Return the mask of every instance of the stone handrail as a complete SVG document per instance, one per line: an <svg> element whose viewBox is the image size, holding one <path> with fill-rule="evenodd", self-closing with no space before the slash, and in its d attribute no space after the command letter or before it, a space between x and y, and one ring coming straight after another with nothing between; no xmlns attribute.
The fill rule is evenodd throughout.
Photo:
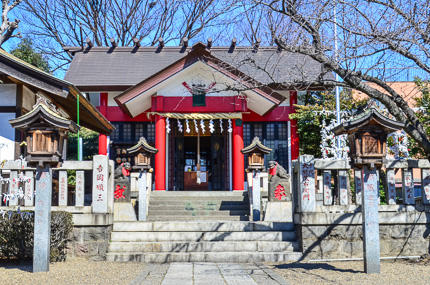
<svg viewBox="0 0 430 285"><path fill-rule="evenodd" d="M361 205L362 174L359 169L352 169L348 160L338 160L316 159L312 156L308 155L301 155L298 161L294 161L293 170L293 194L297 205L296 212L313 212L318 211L324 207L330 207L334 205L346 206L351 205ZM430 161L423 159L405 159L401 160L384 160L383 169L387 172L384 183L387 202L390 205L402 204L407 205L415 205L419 200L422 205L430 205ZM415 195L415 186L413 177L415 168L415 173L419 173L421 177L421 195ZM401 171L402 180L401 183L402 187L401 195L398 195L396 186L395 175L396 171ZM355 197L352 197L349 180L354 178ZM333 181L338 182L333 187Z"/></svg>
<svg viewBox="0 0 430 285"><path fill-rule="evenodd" d="M109 161L107 156L101 155L95 155L92 161L64 161L60 167L56 168L52 168L52 172L58 172L58 209L72 208L82 212L87 212L89 208L84 206L85 190L85 171L92 172L93 181L91 190L92 196L91 213L112 213L113 211L114 166L113 161ZM7 208L20 206L30 210L34 208L35 196L35 177L37 174L37 169L33 167L28 167L24 160L17 160L15 161L6 161L0 164L0 173L3 186L0 189L1 200L0 207ZM72 170L76 171L76 178L74 198L74 203L70 203L68 189L68 170Z"/></svg>

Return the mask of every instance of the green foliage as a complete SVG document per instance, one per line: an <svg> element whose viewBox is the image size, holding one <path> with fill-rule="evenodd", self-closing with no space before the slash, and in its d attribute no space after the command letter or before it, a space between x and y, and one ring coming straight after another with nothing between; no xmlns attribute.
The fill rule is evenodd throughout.
<svg viewBox="0 0 430 285"><path fill-rule="evenodd" d="M50 69L49 64L47 60L42 54L35 51L33 47L33 44L31 40L27 38L24 38L18 45L16 48L11 51L11 54L20 59L46 72L50 72Z"/></svg>
<svg viewBox="0 0 430 285"><path fill-rule="evenodd" d="M80 135L83 139L83 160L91 160L93 156L98 153L98 133L85 128L81 127L80 131ZM77 134L73 133L69 133L67 145L67 160L77 160L78 158L77 147L78 149L78 143Z"/></svg>
<svg viewBox="0 0 430 285"><path fill-rule="evenodd" d="M313 155L316 157L321 157L321 151L320 147L321 143L321 136L320 132L322 127L323 120L326 120L327 125L330 120L336 118L335 114L323 114L322 110L333 111L336 109L335 93L326 92L308 92L304 94L299 94L298 101L304 105L296 105L297 112L290 115L290 119L297 120L298 131L300 144L300 153ZM352 98L352 94L347 90L343 90L340 95L341 110L358 110L362 108L367 104L366 100L357 101Z"/></svg>
<svg viewBox="0 0 430 285"><path fill-rule="evenodd" d="M0 258L25 260L23 259L31 259L33 254L33 250L34 212L21 212L21 214L15 211L9 211L4 216L0 214ZM62 261L66 260L66 246L73 229L72 214L67 212L52 212L51 217L51 225L50 258L51 262ZM32 213L32 215L27 215L28 213Z"/></svg>
<svg viewBox="0 0 430 285"><path fill-rule="evenodd" d="M430 90L429 81L424 81L417 78L416 77L415 82L420 91L421 91L422 95L421 97L415 98L419 111L416 112L416 115L423 126L428 137L430 137ZM426 157L426 153L424 151L420 146L413 138L409 137L409 147L410 151L409 152L411 157L415 157L419 158L422 157Z"/></svg>

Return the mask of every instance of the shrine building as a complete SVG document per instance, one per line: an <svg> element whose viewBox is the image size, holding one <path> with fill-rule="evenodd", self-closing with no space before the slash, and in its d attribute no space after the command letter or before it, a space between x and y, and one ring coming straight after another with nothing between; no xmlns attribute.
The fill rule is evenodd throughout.
<svg viewBox="0 0 430 285"><path fill-rule="evenodd" d="M80 91L88 94L88 99L116 128L110 135L99 134L99 154L106 154L118 164L126 161L133 162L127 155L126 149L137 143L140 137L145 137L150 145L158 149L153 162L155 190L245 190L246 161L241 151L257 135L263 144L273 149L265 161L276 160L286 169L291 169L291 161L297 159L299 154L299 145L296 122L288 118L294 111L294 106L297 102L297 93L303 90L322 90L324 78L332 77L331 73L326 73L320 64L308 57L279 50L275 47L238 47L234 42L228 47L213 47L211 41L188 46L188 41L177 47L165 46L162 40L157 47L143 47L136 43L134 47L95 47L90 44L85 47L69 47L65 50L74 56L64 79L74 84Z"/></svg>

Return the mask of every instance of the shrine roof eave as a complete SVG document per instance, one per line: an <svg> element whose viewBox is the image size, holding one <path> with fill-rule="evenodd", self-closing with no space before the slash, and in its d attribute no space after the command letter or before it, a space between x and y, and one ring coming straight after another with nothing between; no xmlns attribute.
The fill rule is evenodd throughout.
<svg viewBox="0 0 430 285"><path fill-rule="evenodd" d="M140 138L137 144L127 149L127 152L130 154L134 154L140 151L141 150L143 150L147 152L153 154L155 154L159 151L156 148L149 145L144 137L140 137Z"/></svg>
<svg viewBox="0 0 430 285"><path fill-rule="evenodd" d="M29 112L15 119L9 121L12 126L13 127L20 130L26 129L34 122L40 119L42 119L49 124L55 127L62 129L68 130L76 133L78 130L78 126L72 121L62 117L52 111L46 106L42 104L39 104Z"/></svg>
<svg viewBox="0 0 430 285"><path fill-rule="evenodd" d="M258 150L265 154L269 154L272 150L272 149L262 144L258 137L254 137L254 138L251 144L241 150L242 153L244 154L248 154L255 151L256 150Z"/></svg>
<svg viewBox="0 0 430 285"><path fill-rule="evenodd" d="M379 125L387 134L393 132L400 130L404 128L404 123L400 122L390 119L383 115L375 109L372 108L371 110L366 112L362 115L355 118L349 121L344 122L340 124L333 129L334 134L337 135L354 133L364 126L373 124L374 125Z"/></svg>

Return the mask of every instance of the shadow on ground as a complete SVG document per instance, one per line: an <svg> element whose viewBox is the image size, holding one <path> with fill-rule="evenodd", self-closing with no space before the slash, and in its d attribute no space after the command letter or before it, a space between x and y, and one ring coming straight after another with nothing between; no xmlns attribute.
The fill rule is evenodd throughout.
<svg viewBox="0 0 430 285"><path fill-rule="evenodd" d="M19 270L28 272L32 272L32 262L30 261L25 261L19 262L21 261L0 260L0 268L9 269L17 269Z"/></svg>
<svg viewBox="0 0 430 285"><path fill-rule="evenodd" d="M359 273L363 273L363 271L359 271L350 269L346 269L338 268L332 265L325 263L287 263L289 264L284 264L274 265L275 268L282 269L295 269L314 270L319 269L336 271L340 272Z"/></svg>

